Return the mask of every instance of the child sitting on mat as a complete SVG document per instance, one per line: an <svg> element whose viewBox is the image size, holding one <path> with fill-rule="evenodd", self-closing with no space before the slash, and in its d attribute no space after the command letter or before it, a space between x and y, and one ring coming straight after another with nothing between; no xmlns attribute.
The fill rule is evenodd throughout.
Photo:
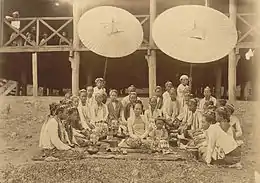
<svg viewBox="0 0 260 183"><path fill-rule="evenodd" d="M156 129L153 129L151 133L149 134L150 138L153 142L153 147L158 150L164 150L169 149L168 133L164 126L166 121L165 120L164 118L160 117L155 120Z"/></svg>

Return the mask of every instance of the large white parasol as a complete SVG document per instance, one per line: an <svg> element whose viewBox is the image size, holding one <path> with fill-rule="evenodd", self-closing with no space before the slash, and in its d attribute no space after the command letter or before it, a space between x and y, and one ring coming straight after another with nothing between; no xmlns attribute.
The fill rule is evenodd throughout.
<svg viewBox="0 0 260 183"><path fill-rule="evenodd" d="M227 55L235 46L237 42L237 33L236 28L231 20L227 16L216 10L204 6L194 5L186 5L182 6L178 6L167 10L157 17L153 26L153 38L157 46L166 54L174 58L185 62L196 63L203 63L215 61L220 59Z"/></svg>
<svg viewBox="0 0 260 183"><path fill-rule="evenodd" d="M140 47L143 40L143 31L142 27L140 23L136 17L125 10L119 8L108 6L103 6L94 8L86 12L80 19L78 26L78 33L81 40L84 45L90 50L99 55L110 58L114 58L123 57L131 54L137 50Z"/></svg>

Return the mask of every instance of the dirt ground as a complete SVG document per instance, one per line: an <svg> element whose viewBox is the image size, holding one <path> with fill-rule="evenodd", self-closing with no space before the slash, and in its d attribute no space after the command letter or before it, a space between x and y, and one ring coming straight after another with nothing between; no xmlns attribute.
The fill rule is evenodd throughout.
<svg viewBox="0 0 260 183"><path fill-rule="evenodd" d="M178 161L129 160L99 159L89 159L58 162L34 162L30 159L36 154L39 153L38 144L40 129L48 113L48 106L51 102L60 100L60 98L54 97L50 98L42 97L36 99L32 97L6 97L0 99L0 167L1 171L0 176L0 182L38 182L72 182L79 183L86 182L93 183L91 182L117 183L130 182L133 177L132 174L133 171L139 172L138 183L145 183L147 182L162 183L170 182L187 183L248 183L253 182L254 170L260 171L260 155L259 151L260 143L260 137L259 133L260 127L257 120L254 120L254 116L259 115L254 108L256 102L238 102L235 104L236 108L236 115L241 119L244 135L244 139L242 163L244 169L240 170L217 166L209 167L200 162L194 160Z"/></svg>

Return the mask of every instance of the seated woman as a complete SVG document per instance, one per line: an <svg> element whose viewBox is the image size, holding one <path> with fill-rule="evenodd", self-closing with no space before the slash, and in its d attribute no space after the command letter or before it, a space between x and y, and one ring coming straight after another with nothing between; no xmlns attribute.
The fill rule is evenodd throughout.
<svg viewBox="0 0 260 183"><path fill-rule="evenodd" d="M162 117L162 112L161 110L157 108L157 98L158 97L154 96L150 98L149 99L149 109L145 110L144 115L149 123L152 127L152 128L156 128L155 125L155 119L159 118L157 117Z"/></svg>
<svg viewBox="0 0 260 183"><path fill-rule="evenodd" d="M146 120L146 118L142 115L143 107L142 103L139 101L134 104L134 116L128 119L128 124L129 138L124 141L124 139L119 145L119 147L124 147L125 145L125 143L128 147L135 148L141 148L143 144L144 146L146 143L146 141L145 140L151 130L149 126L149 124Z"/></svg>
<svg viewBox="0 0 260 183"><path fill-rule="evenodd" d="M242 130L240 122L238 118L238 116L237 118L234 114L235 108L234 110L234 105L230 104L226 104L226 107L228 111L228 113L230 117L230 124L233 128L235 132L235 138L237 139L241 137L242 135Z"/></svg>
<svg viewBox="0 0 260 183"><path fill-rule="evenodd" d="M127 125L125 122L124 124L122 119L123 113L123 106L121 102L117 99L118 94L117 90L111 90L109 94L110 94L110 101L107 105L108 111L108 127L113 131L113 135L117 135L118 134L122 135L122 133L126 134L127 129Z"/></svg>
<svg viewBox="0 0 260 183"><path fill-rule="evenodd" d="M102 102L103 100L103 92L99 92L101 93L96 93L95 96L96 103L93 106L90 112L90 122L93 127L94 125L94 132L98 134L95 134L99 136L99 138L103 138L107 136L108 130L107 122L108 120L108 109L106 105Z"/></svg>
<svg viewBox="0 0 260 183"><path fill-rule="evenodd" d="M154 148L159 151L164 150L169 148L169 144L168 133L166 129L165 128L165 122L166 122L164 118L160 117L158 118L156 118L155 121L156 128L152 130L150 134L149 135L149 139L151 139L153 143L153 148Z"/></svg>
<svg viewBox="0 0 260 183"><path fill-rule="evenodd" d="M228 134L228 131L232 128L230 128L228 111L225 107L221 107L216 110L216 120L218 123L211 125L207 131L208 140L207 144L207 148L205 160L207 164L213 163L222 164L226 164L231 165L236 164L241 166L239 162L240 162L241 154L240 148L235 140L232 136Z"/></svg>
<svg viewBox="0 0 260 183"><path fill-rule="evenodd" d="M129 98L130 102L124 107L123 117L121 118L123 118L123 122L127 122L127 121L130 117L134 117L135 115L134 110L134 106L137 101L138 101L137 94L136 92L132 92L129 94Z"/></svg>
<svg viewBox="0 0 260 183"><path fill-rule="evenodd" d="M65 137L67 135L64 135L65 131L62 127L63 127L62 123L61 121L66 119L66 113L65 106L59 105L56 110L55 115L55 116L49 119L46 123L44 127L45 128L42 128L40 140L39 145L40 148L47 149L67 150L71 149L71 147L65 142L62 141L66 140Z"/></svg>

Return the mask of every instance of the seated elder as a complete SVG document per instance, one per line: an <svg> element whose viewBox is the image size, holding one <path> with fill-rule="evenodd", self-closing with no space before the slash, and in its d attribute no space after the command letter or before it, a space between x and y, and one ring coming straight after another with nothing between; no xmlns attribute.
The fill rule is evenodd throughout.
<svg viewBox="0 0 260 183"><path fill-rule="evenodd" d="M115 89L111 90L109 94L110 94L110 101L107 105L108 111L108 124L109 128L113 131L113 135L115 135L118 133L122 134L123 132L126 133L127 128L127 124L122 120L124 109L123 111L123 106L121 102L117 99L118 94L117 90L113 90Z"/></svg>
<svg viewBox="0 0 260 183"><path fill-rule="evenodd" d="M108 118L108 111L107 104L106 106L103 102L103 92L100 92L95 94L95 98L96 102L90 110L90 124L94 126L94 130L99 136L99 138L103 138L107 136L108 130L107 122Z"/></svg>
<svg viewBox="0 0 260 183"><path fill-rule="evenodd" d="M51 118L49 118L41 132L40 142L39 143L39 147L43 148L44 149L51 149L64 150L68 150L72 148L67 144L63 142L63 137L65 137L64 132L63 126L61 121L66 119L66 111L65 106L59 105L56 110L55 116Z"/></svg>

